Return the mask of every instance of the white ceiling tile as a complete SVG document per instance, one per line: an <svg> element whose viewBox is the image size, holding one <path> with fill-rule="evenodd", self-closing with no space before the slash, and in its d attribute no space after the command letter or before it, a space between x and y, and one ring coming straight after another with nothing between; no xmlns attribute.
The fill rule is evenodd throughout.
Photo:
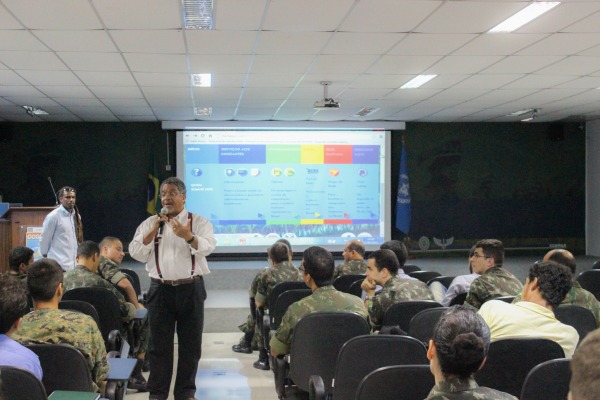
<svg viewBox="0 0 600 400"><path fill-rule="evenodd" d="M246 83L247 87L286 87L291 88L295 86L298 82L300 78L301 74L253 74L248 74L248 79ZM1 77L0 82L2 82Z"/></svg>
<svg viewBox="0 0 600 400"><path fill-rule="evenodd" d="M599 32L597 23L594 27L593 22L598 21L596 12L600 10L600 3L594 0L590 1L564 1L557 7L548 12L541 17L527 24L518 30L519 33L541 32L546 33L558 31L569 32Z"/></svg>
<svg viewBox="0 0 600 400"><path fill-rule="evenodd" d="M354 0L330 0L326 1L316 0L305 0L301 1L293 0L279 0L270 2L264 23L263 29L274 31L313 31L330 32L337 28L344 16L354 3Z"/></svg>
<svg viewBox="0 0 600 400"><path fill-rule="evenodd" d="M129 71L120 53L100 53L78 52L61 52L57 54L69 68L74 71L105 71L118 72Z"/></svg>
<svg viewBox="0 0 600 400"><path fill-rule="evenodd" d="M246 74L232 74L220 73L212 76L212 86L218 88L235 87L239 88L242 87L245 77L246 79Z"/></svg>
<svg viewBox="0 0 600 400"><path fill-rule="evenodd" d="M257 45L256 54L314 54L320 52L332 35L330 32L291 32L269 31L264 31L260 33L260 39Z"/></svg>
<svg viewBox="0 0 600 400"><path fill-rule="evenodd" d="M562 84L556 85L556 88L566 88L595 89L600 87L600 76L592 76L588 77L583 77L577 78Z"/></svg>
<svg viewBox="0 0 600 400"><path fill-rule="evenodd" d="M486 74L490 73L494 74L499 73L503 74L520 73L531 73L540 69L548 66L562 59L562 56L510 56L505 58L481 72Z"/></svg>
<svg viewBox="0 0 600 400"><path fill-rule="evenodd" d="M157 121L157 118L153 115L134 115L130 116L126 115L121 115L119 116L118 116L121 121L126 122L153 122Z"/></svg>
<svg viewBox="0 0 600 400"><path fill-rule="evenodd" d="M466 74L479 72L499 61L504 58L501 56L447 56L423 72L426 74L435 74L439 75L446 74Z"/></svg>
<svg viewBox="0 0 600 400"><path fill-rule="evenodd" d="M181 107L185 108L186 107L193 107L193 104L191 98L171 98L155 97L150 98L146 98L148 102L153 109L158 108L166 108L171 107L169 108Z"/></svg>
<svg viewBox="0 0 600 400"><path fill-rule="evenodd" d="M362 74L355 80L350 83L350 88L381 88L396 89L408 80L407 79L407 75L391 75L369 74ZM412 79L413 75L409 75L408 79Z"/></svg>
<svg viewBox="0 0 600 400"><path fill-rule="evenodd" d="M556 33L518 52L517 55L537 56L560 55L571 55L576 54L582 51L600 44L600 35L592 33Z"/></svg>
<svg viewBox="0 0 600 400"><path fill-rule="evenodd" d="M2 27L2 29L24 29L23 25L12 15L3 7L0 7L0 27Z"/></svg>
<svg viewBox="0 0 600 400"><path fill-rule="evenodd" d="M537 74L560 74L571 77L590 74L600 70L600 55L597 57L571 56L563 59L545 68L540 69L535 72Z"/></svg>
<svg viewBox="0 0 600 400"><path fill-rule="evenodd" d="M118 98L103 98L102 103L106 106L110 108L117 107L132 107L139 108L148 107L148 103L145 99L141 98L130 98L126 99Z"/></svg>
<svg viewBox="0 0 600 400"><path fill-rule="evenodd" d="M110 107L110 109L113 113L119 117L126 116L143 116L141 115L150 116L154 116L152 109L147 106L145 107Z"/></svg>
<svg viewBox="0 0 600 400"><path fill-rule="evenodd" d="M526 75L522 74L487 74L483 75L473 75L466 79L456 84L456 88L472 89L479 88L492 89L496 89L504 86L509 83L519 79Z"/></svg>
<svg viewBox="0 0 600 400"><path fill-rule="evenodd" d="M197 100L208 99L212 100L217 98L228 99L238 99L241 92L241 88L207 88L195 87L194 89L193 87L194 97Z"/></svg>
<svg viewBox="0 0 600 400"><path fill-rule="evenodd" d="M443 3L443 1L427 1L423 0L415 1L381 0L375 1L358 1L350 14L340 27L340 31L359 32L410 32L429 15Z"/></svg>
<svg viewBox="0 0 600 400"><path fill-rule="evenodd" d="M224 54L241 55L252 54L256 40L257 32L235 31L221 31L199 30L187 30L185 34L187 41L188 50L190 54L198 54L209 55Z"/></svg>
<svg viewBox="0 0 600 400"><path fill-rule="evenodd" d="M8 86L0 85L0 96L4 97L23 96L35 96L40 97L44 96L38 89L33 86L22 86L16 85L12 86Z"/></svg>
<svg viewBox="0 0 600 400"><path fill-rule="evenodd" d="M182 17L180 14L179 4L162 0L129 0L125 1L115 0L103 0L101 1L94 1L94 5L99 14L102 21L108 29L176 29L182 27Z"/></svg>
<svg viewBox="0 0 600 400"><path fill-rule="evenodd" d="M124 56L128 64L131 71L136 72L159 72L182 73L188 73L186 59L185 55L163 54L124 53Z"/></svg>
<svg viewBox="0 0 600 400"><path fill-rule="evenodd" d="M48 52L37 52L15 51L0 51L0 61L12 69L22 69L37 70L41 69L57 71L60 70L66 70L67 68L64 64L54 53Z"/></svg>
<svg viewBox="0 0 600 400"><path fill-rule="evenodd" d="M37 88L46 96L53 98L61 98L61 97L82 99L83 98L94 98L93 94L84 86L68 86L64 85L56 86L48 86L38 85Z"/></svg>
<svg viewBox="0 0 600 400"><path fill-rule="evenodd" d="M267 1L263 0L246 0L242 1L236 0L219 0L217 5L214 10L214 29L220 31L226 30L245 31L256 31L259 29L261 18L263 15Z"/></svg>
<svg viewBox="0 0 600 400"><path fill-rule="evenodd" d="M544 75L530 74L508 84L503 88L508 89L541 89L548 88L559 85L566 82L573 80L573 76L549 75Z"/></svg>
<svg viewBox="0 0 600 400"><path fill-rule="evenodd" d="M173 117L177 119L189 120L193 120L195 117L193 110L194 109L190 106L186 108L178 107L161 107L153 108L154 113L158 118L162 120Z"/></svg>
<svg viewBox="0 0 600 400"><path fill-rule="evenodd" d="M450 54L460 47L464 45L479 36L475 34L438 34L416 33L409 33L401 42L388 53L390 55L406 55L410 56L421 55L432 55L441 56Z"/></svg>
<svg viewBox="0 0 600 400"><path fill-rule="evenodd" d="M286 73L304 73L307 69L313 59L313 55L297 55L284 54L280 55L259 55L255 56L250 74L267 74L276 71L283 71Z"/></svg>
<svg viewBox="0 0 600 400"><path fill-rule="evenodd" d="M82 84L76 75L70 71L36 70L21 70L16 72L33 85L69 85L78 86Z"/></svg>
<svg viewBox="0 0 600 400"><path fill-rule="evenodd" d="M130 53L145 53L168 54L185 54L185 46L183 34L180 29L162 30L134 30L128 29L126 30L110 30L110 34L121 52Z"/></svg>
<svg viewBox="0 0 600 400"><path fill-rule="evenodd" d="M367 72L371 74L385 74L389 75L410 74L418 75L439 61L443 57L437 56L384 56L373 66Z"/></svg>
<svg viewBox="0 0 600 400"><path fill-rule="evenodd" d="M81 80L85 84L89 86L136 86L136 83L130 72L115 72L105 71L101 72L91 71L77 71L76 74Z"/></svg>
<svg viewBox="0 0 600 400"><path fill-rule="evenodd" d="M330 74L333 76L338 73L345 74L359 73L363 72L379 58L375 55L360 55L322 55L317 58L315 63L311 67L310 71L312 74L319 73Z"/></svg>
<svg viewBox="0 0 600 400"><path fill-rule="evenodd" d="M49 2L33 0L3 0L3 4L7 7L9 11L29 29L55 29L59 30L69 25L70 29L101 29L102 25L95 14L90 2L77 0L54 0Z"/></svg>
<svg viewBox="0 0 600 400"><path fill-rule="evenodd" d="M456 51L453 55L510 55L530 45L543 39L549 35L545 34L514 34L509 33L505 34L484 34L480 35L475 39Z"/></svg>
<svg viewBox="0 0 600 400"><path fill-rule="evenodd" d="M117 50L107 33L103 30L36 30L31 32L50 48L54 51L77 51L88 52L91 48L95 52L115 52Z"/></svg>
<svg viewBox="0 0 600 400"><path fill-rule="evenodd" d="M154 98L159 97L166 98L170 98L191 99L191 93L189 88L170 87L150 87L146 86L141 88L146 98Z"/></svg>
<svg viewBox="0 0 600 400"><path fill-rule="evenodd" d="M389 93L391 89L385 88L363 88L361 89L348 89L343 91L342 95L337 98L340 101L357 100L364 99L365 101L373 99L378 99L383 97Z"/></svg>
<svg viewBox="0 0 600 400"><path fill-rule="evenodd" d="M532 91L525 89L514 89L510 90L506 89L500 89L491 91L479 97L475 100L471 100L464 103L464 106L480 104L481 107L493 107L509 103L509 104L528 95ZM518 111L517 107L511 106L512 111ZM536 106L530 104L527 108Z"/></svg>
<svg viewBox="0 0 600 400"><path fill-rule="evenodd" d="M139 88L138 87L124 86L89 86L89 88L99 99L106 98L142 98L143 96Z"/></svg>
<svg viewBox="0 0 600 400"><path fill-rule="evenodd" d="M29 32L25 30L10 30L2 29L0 32L0 50L36 51L48 51L49 49L33 35Z"/></svg>
<svg viewBox="0 0 600 400"><path fill-rule="evenodd" d="M75 106L84 107L106 107L101 101L96 98L78 98L68 97L66 98L62 97L60 98L56 98L56 101L60 104L65 107L77 107Z"/></svg>
<svg viewBox="0 0 600 400"><path fill-rule="evenodd" d="M256 100L261 99L275 99L284 100L290 94L291 88L270 88L268 91L263 88L245 88L243 94L244 92L244 99L252 99Z"/></svg>
<svg viewBox="0 0 600 400"><path fill-rule="evenodd" d="M189 74L161 73L156 73L134 72L133 74L135 78L140 86L157 86L180 87L190 87L191 83L191 77Z"/></svg>
<svg viewBox="0 0 600 400"><path fill-rule="evenodd" d="M20 93L13 96L6 96L7 100L19 105L25 105L38 106L43 108L45 107L58 105L54 100L46 97L41 97L33 92L31 95L27 92L23 93Z"/></svg>
<svg viewBox="0 0 600 400"><path fill-rule="evenodd" d="M339 32L334 34L332 38L322 52L322 54L348 54L352 55L375 54L385 54L397 44L406 35L399 33L363 33Z"/></svg>
<svg viewBox="0 0 600 400"><path fill-rule="evenodd" d="M190 67L193 73L211 73L215 74L220 73L245 73L247 72L250 59L250 55L213 55L209 57L202 55L190 55Z"/></svg>
<svg viewBox="0 0 600 400"><path fill-rule="evenodd" d="M0 70L0 86L27 85L29 84L26 81L13 71L9 70Z"/></svg>
<svg viewBox="0 0 600 400"><path fill-rule="evenodd" d="M261 99L259 103L261 107L278 108L284 102L283 99ZM239 104L240 108L251 108L257 106L257 102L256 98L251 97L247 97L244 95L241 100Z"/></svg>

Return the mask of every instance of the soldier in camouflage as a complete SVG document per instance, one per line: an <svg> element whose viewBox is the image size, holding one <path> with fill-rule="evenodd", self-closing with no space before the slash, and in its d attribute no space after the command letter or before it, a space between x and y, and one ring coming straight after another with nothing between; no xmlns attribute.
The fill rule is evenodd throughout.
<svg viewBox="0 0 600 400"><path fill-rule="evenodd" d="M347 275L361 275L366 273L366 264L364 260L365 252L364 244L359 240L353 240L348 242L344 248L342 255L344 259L344 263L335 267L334 275L334 279L340 276Z"/></svg>
<svg viewBox="0 0 600 400"><path fill-rule="evenodd" d="M478 242L470 260L473 272L482 275L473 281L466 298L465 303L474 308L478 309L487 301L503 296L516 296L523 288L522 283L510 272L502 267L504 259L504 248L501 241L494 239L485 239Z"/></svg>
<svg viewBox="0 0 600 400"><path fill-rule="evenodd" d="M305 250L300 270L304 281L313 293L309 296L291 305L283 316L282 321L277 331L270 341L270 348L273 356L288 354L290 349L295 325L305 315L317 312L341 312L356 313L367 319L367 312L359 297L337 291L332 285L334 269L334 261L331 253L321 247L313 246Z"/></svg>
<svg viewBox="0 0 600 400"><path fill-rule="evenodd" d="M97 390L108 375L109 367L106 357L105 345L101 334L95 322L91 317L78 312L58 309L58 305L63 293L63 272L61 267L54 259L42 258L31 265L28 270L27 283L28 289L34 303L34 311L24 316L18 331L13 338L24 345L49 343L50 344L67 344L76 348L84 355Z"/></svg>
<svg viewBox="0 0 600 400"><path fill-rule="evenodd" d="M124 255L122 242L118 238L107 236L99 243L100 253L100 263L98 269L98 274L118 288L125 292L127 296L127 301L132 304L138 309L144 308L139 302L135 290L127 277L120 271L119 266L123 259Z"/></svg>
<svg viewBox="0 0 600 400"><path fill-rule="evenodd" d="M517 398L509 394L485 387L479 387L472 375L479 370L485 361L490 342L490 332L484 320L471 309L464 306L454 306L444 313L434 328L433 338L429 342L427 356L430 361L430 367L435 380L435 385L425 400L517 400Z"/></svg>
<svg viewBox="0 0 600 400"><path fill-rule="evenodd" d="M295 267L289 259L289 248L283 243L276 243L268 249L268 255L270 266L268 269L263 270L256 281L255 302L257 307L267 308L272 289L278 283L288 281L298 281L300 278L299 270ZM267 351L263 344L262 332L258 328L255 333L259 346L259 358L253 365L256 369L270 370Z"/></svg>
<svg viewBox="0 0 600 400"><path fill-rule="evenodd" d="M592 293L582 288L580 284L575 280L571 281L572 286L562 302L561 305L576 305L587 309L591 311L595 318L597 323L597 327L600 327L600 303ZM576 262L573 254L566 250L560 249L555 249L550 251L544 256L543 261L553 261L566 266L571 272L573 278L576 272ZM520 292L512 302L514 304L521 300L521 294Z"/></svg>
<svg viewBox="0 0 600 400"><path fill-rule="evenodd" d="M434 300L432 292L426 284L418 280L400 278L397 274L400 265L396 256L393 251L386 249L383 249L372 252L369 256L367 264L367 275L361 286L366 293L365 304L368 308L370 322L374 331L381 329L381 325L386 311L393 305L401 301L422 300ZM381 285L383 288L379 294L375 295L375 290L377 285Z"/></svg>
<svg viewBox="0 0 600 400"><path fill-rule="evenodd" d="M9 269L7 273L12 276L22 281L26 281L27 271L27 267L34 262L34 251L28 247L22 246L18 246L10 250L8 259L9 265Z"/></svg>

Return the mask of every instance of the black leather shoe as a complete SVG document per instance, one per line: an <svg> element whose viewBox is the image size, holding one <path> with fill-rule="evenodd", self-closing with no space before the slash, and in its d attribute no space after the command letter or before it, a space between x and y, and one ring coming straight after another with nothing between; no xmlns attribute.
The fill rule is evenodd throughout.
<svg viewBox="0 0 600 400"><path fill-rule="evenodd" d="M253 363L253 367L257 369L264 370L269 370L270 368L268 360L260 360L260 359Z"/></svg>
<svg viewBox="0 0 600 400"><path fill-rule="evenodd" d="M129 389L133 389L138 391L139 392L146 392L148 391L146 379L140 374L139 376L134 376L132 375L129 380L128 387Z"/></svg>
<svg viewBox="0 0 600 400"><path fill-rule="evenodd" d="M235 352L240 353L251 354L253 351L251 347L245 343L240 343L236 345L234 345L232 346L232 350Z"/></svg>

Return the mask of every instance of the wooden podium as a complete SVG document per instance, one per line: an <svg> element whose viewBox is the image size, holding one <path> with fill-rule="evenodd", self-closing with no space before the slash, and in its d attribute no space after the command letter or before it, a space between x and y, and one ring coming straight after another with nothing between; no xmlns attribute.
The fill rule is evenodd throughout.
<svg viewBox="0 0 600 400"><path fill-rule="evenodd" d="M46 216L57 207L54 206L50 207L10 207L0 222L0 237L3 237L0 241L0 272L5 272L8 268L8 256L9 252L13 247L26 244L26 233L28 227L41 227Z"/></svg>

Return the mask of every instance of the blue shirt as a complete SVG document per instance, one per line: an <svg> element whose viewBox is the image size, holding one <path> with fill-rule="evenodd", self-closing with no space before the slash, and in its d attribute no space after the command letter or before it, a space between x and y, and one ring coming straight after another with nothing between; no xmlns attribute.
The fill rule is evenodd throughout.
<svg viewBox="0 0 600 400"><path fill-rule="evenodd" d="M55 260L60 264L64 271L69 271L75 267L76 252L78 245L75 226L75 213L74 209L70 214L62 205L50 213L44 219L40 243L40 253L47 257Z"/></svg>
<svg viewBox="0 0 600 400"><path fill-rule="evenodd" d="M38 356L30 350L4 334L0 334L0 365L20 368L28 371L32 373L41 381L43 375L42 370Z"/></svg>

